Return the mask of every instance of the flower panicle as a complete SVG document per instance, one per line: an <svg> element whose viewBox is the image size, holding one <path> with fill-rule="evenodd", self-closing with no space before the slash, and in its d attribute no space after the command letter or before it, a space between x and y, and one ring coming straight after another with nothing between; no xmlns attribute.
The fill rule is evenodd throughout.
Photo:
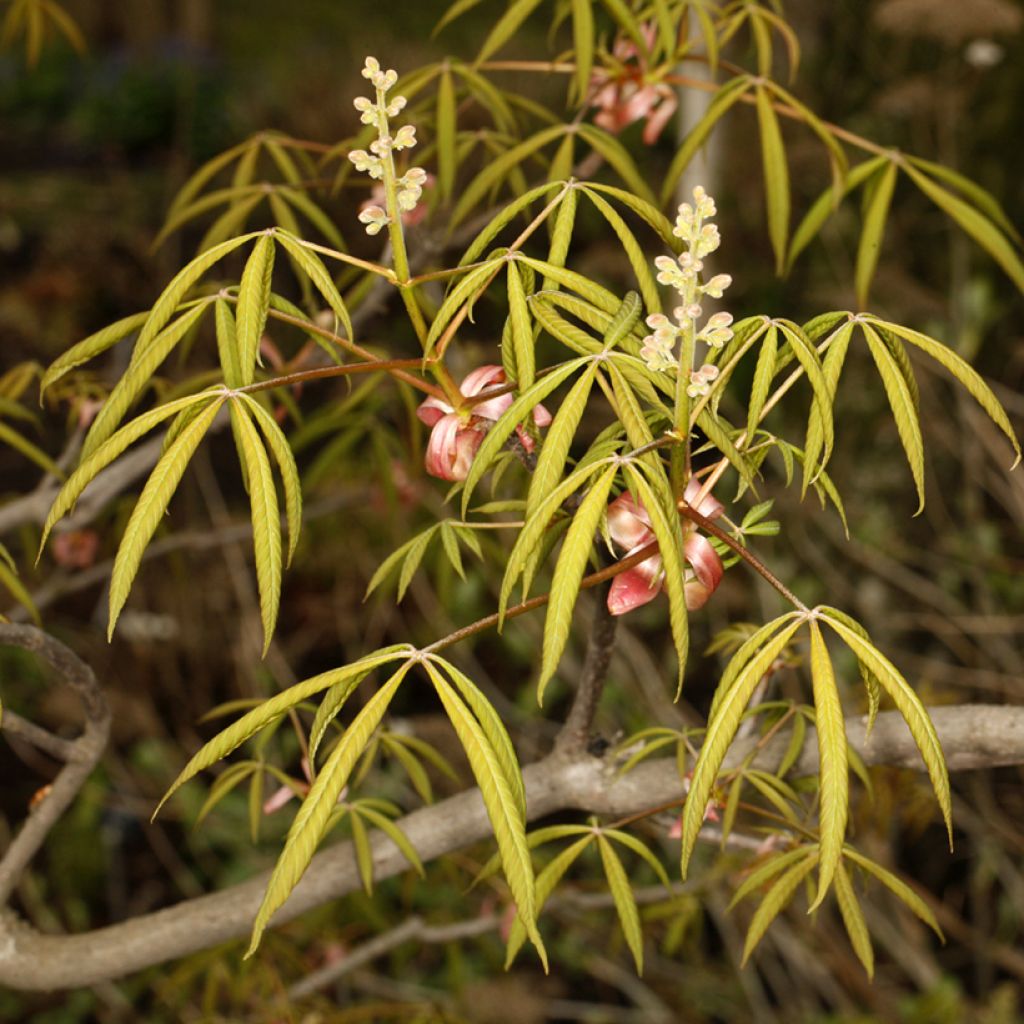
<svg viewBox="0 0 1024 1024"><path fill-rule="evenodd" d="M392 153L416 146L416 128L412 125L403 125L392 134L388 118L398 117L407 105L406 97L399 95L387 96L398 80L398 73L392 69L383 70L375 57L368 56L361 74L374 86L375 98L356 97L353 102L363 124L375 126L378 137L369 143L369 151L360 149L353 150L347 155L357 171L368 174L373 180L384 181L389 174L394 175ZM411 167L402 176L393 178L396 188L394 197L400 214L410 214L418 203L428 176L423 168ZM359 221L365 225L368 234L375 235L391 222L395 213L374 204L365 207L359 214Z"/></svg>
<svg viewBox="0 0 1024 1024"><path fill-rule="evenodd" d="M673 234L689 244L677 258L659 254L654 261L658 283L675 288L682 301L673 311L673 321L664 314L653 314L645 321L653 332L644 339L641 356L652 371L667 371L676 365L675 347L677 341L685 332L692 331L695 339L717 349L725 345L733 336L731 314L723 311L713 313L702 326L697 327L703 316L701 301L704 297L720 299L733 281L729 274L718 274L703 282L704 259L720 247L719 227L708 221L718 213L714 200L700 185L693 189L693 203L682 203L678 208ZM688 390L692 396L707 394L707 387L714 378L706 373L708 365L691 372Z"/></svg>

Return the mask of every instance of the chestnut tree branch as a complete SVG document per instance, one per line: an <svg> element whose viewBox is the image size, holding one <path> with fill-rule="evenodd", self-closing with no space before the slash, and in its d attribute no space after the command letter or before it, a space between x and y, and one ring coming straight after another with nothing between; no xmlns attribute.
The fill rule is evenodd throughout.
<svg viewBox="0 0 1024 1024"><path fill-rule="evenodd" d="M119 977L247 934L260 904L270 872L264 872L241 884L124 922L77 935L42 935L7 911L0 911L0 984L23 990L51 990L78 987ZM619 817L682 799L685 793L673 758L650 760L624 775L605 759L558 750L523 769L530 821L565 810ZM98 757L110 721L90 671L61 644L28 626L0 626L0 641L40 652L79 692L86 707L87 725L82 737L83 760L69 763L51 794L29 820L2 860L9 889L56 819ZM932 714L951 771L1024 763L1024 708L968 705L933 709ZM492 830L478 789L471 789L406 815L398 824L425 863L490 836ZM352 844L347 840L320 851L274 920L280 924L322 904L360 889L362 882ZM922 767L913 739L898 712L881 713L869 739L865 735L866 718L859 716L846 720L850 744L867 763ZM381 832L370 840L375 879L381 880L409 869L401 851ZM781 733L761 751L754 763L771 769L782 757L789 739ZM812 774L817 768L816 742L810 733L795 772ZM731 748L724 769L738 765L757 742L754 737Z"/></svg>

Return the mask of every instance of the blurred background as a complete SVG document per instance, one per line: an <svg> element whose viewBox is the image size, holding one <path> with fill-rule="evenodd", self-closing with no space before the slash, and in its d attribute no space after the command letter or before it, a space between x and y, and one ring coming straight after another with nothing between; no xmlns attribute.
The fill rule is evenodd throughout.
<svg viewBox="0 0 1024 1024"><path fill-rule="evenodd" d="M546 979L526 954L504 974L502 942L493 934L432 946L409 942L308 999L289 999L287 989L306 973L416 912L435 922L495 913L494 892L463 890L490 850L471 850L431 867L427 886L408 876L348 898L276 931L244 966L237 943L117 984L50 998L0 993L0 1020L41 1022L458 1020L473 1021L899 1022L1008 1024L1024 1018L1024 772L1005 768L955 778L956 853L948 857L932 800L915 773L874 769L874 796L856 811L857 842L932 893L947 945L880 896L868 912L880 963L870 986L835 920L783 915L748 968L738 969L747 909L727 913L725 888L650 904L646 977L636 980L608 905L597 906L598 871L552 911L553 975ZM130 489L79 530L63 533L33 567L39 523L15 521L1 534L46 625L96 669L116 710L111 751L17 893L21 911L42 929L81 931L234 882L273 862L288 814L266 815L253 843L243 785L192 831L206 792L189 793L150 827L152 805L211 728L199 720L216 703L264 695L394 638L423 642L491 610L492 589L477 576L464 583L433 553L396 610L391 591L361 603L368 579L397 543L441 513L442 492L422 474L416 423L391 388L321 390L295 434L311 515L296 567L286 576L279 635L265 663L259 660L259 624L244 495L230 454L211 444L186 478L111 646L104 641L105 579L135 491ZM86 334L148 306L197 246L211 220L194 222L153 247L175 193L202 162L266 129L326 148L355 133L364 55L405 71L450 54L471 58L496 14L489 0L431 38L445 4L410 0L245 0L66 0L88 46L85 55L51 37L31 70L20 42L0 51L0 373L51 360ZM836 516L768 478L782 535L759 540L758 551L806 602L828 601L860 618L929 704L1024 701L1024 479L990 421L925 361L916 362L928 459L927 510L916 519L912 485L880 383L864 358L850 370L837 407L838 451L830 471L846 502L850 540ZM1024 7L1015 0L791 0L784 8L804 51L793 91L822 117L884 144L955 167L994 194L1017 226L1024 225L1020 143L1024 127ZM871 310L940 338L972 361L1024 429L1024 300L998 267L915 190L898 187L872 296ZM740 109L720 126L705 184L718 200L731 311L808 319L822 310L856 308L852 282L861 213L847 202L782 281L773 272L752 113ZM661 615L655 606L625 623L600 724L611 742L653 721L674 724ZM529 681L541 623L522 619L500 640L484 637L464 657L508 721L524 761L545 748L561 707L557 698L540 720ZM83 411L83 395L103 396L126 358L113 350L45 404L28 436L54 459ZM0 651L3 702L58 730L74 727L76 708L24 658ZM0 744L0 844L55 767L28 747ZM734 620L764 621L776 598L734 570L700 626L702 642ZM828 183L819 143L786 128L797 218ZM330 188L336 164L312 193L357 253L380 256L354 225L365 190ZM629 277L596 222L573 248L572 265L623 290ZM36 487L43 470L17 452L0 446L0 508ZM440 715L410 697L401 722L461 766ZM658 182L679 140L671 128L646 152L636 124L621 137ZM537 59L553 53L543 18L530 20L508 52ZM495 360L486 316L465 332L466 366ZM509 85L541 100L564 93L563 80L510 76ZM411 247L442 244L443 212L412 231ZM705 711L715 676L706 669L688 682L688 700ZM281 736L274 763L298 778L298 748ZM386 314L368 320L364 336L390 344ZM396 775L383 767L384 792L404 796ZM714 861L717 879L737 868L728 857ZM26 616L0 589L0 611ZM729 57L752 66L742 44ZM385 472L369 471L368 450Z"/></svg>

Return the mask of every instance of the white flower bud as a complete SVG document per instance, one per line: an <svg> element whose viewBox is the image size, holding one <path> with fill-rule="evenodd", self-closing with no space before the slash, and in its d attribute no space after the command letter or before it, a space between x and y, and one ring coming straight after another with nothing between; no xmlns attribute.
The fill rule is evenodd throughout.
<svg viewBox="0 0 1024 1024"><path fill-rule="evenodd" d="M713 298L721 298L724 292L732 284L732 279L730 275L726 274L719 274L710 279L702 288L703 293Z"/></svg>
<svg viewBox="0 0 1024 1024"><path fill-rule="evenodd" d="M403 125L396 133L392 143L394 150L399 150L416 146L415 127L411 125Z"/></svg>
<svg viewBox="0 0 1024 1024"><path fill-rule="evenodd" d="M396 95L391 100L386 108L386 112L389 117L394 117L398 116L407 104L406 96Z"/></svg>
<svg viewBox="0 0 1024 1024"><path fill-rule="evenodd" d="M380 69L380 65L376 58L368 55L365 60L365 65L361 73L364 78L372 79L375 74L379 73Z"/></svg>

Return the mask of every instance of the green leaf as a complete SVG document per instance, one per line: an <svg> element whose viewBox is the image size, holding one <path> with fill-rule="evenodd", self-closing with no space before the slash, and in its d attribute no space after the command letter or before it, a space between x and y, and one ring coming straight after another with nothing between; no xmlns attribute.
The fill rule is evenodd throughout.
<svg viewBox="0 0 1024 1024"><path fill-rule="evenodd" d="M860 661L871 671L894 702L906 722L925 763L947 830L952 848L952 820L951 799L947 768L938 737L927 711L918 696L891 662L869 642L838 619L826 613L820 617L838 633Z"/></svg>
<svg viewBox="0 0 1024 1024"><path fill-rule="evenodd" d="M790 191L787 158L776 114L767 90L759 84L756 89L756 106L759 125L769 234L776 257L776 271L781 274L785 266L787 250L790 210Z"/></svg>
<svg viewBox="0 0 1024 1024"><path fill-rule="evenodd" d="M572 618L582 578L594 544L594 536L605 513L611 487L618 470L617 465L611 465L604 470L591 487L578 508L564 539L562 549L554 571L544 629L540 674L538 685L538 704L542 704L545 688L557 668L569 636Z"/></svg>
<svg viewBox="0 0 1024 1024"><path fill-rule="evenodd" d="M538 5L541 0L514 0L499 20L495 24L486 38L476 59L475 66L477 67L495 53L510 39L514 36L524 21Z"/></svg>
<svg viewBox="0 0 1024 1024"><path fill-rule="evenodd" d="M147 311L123 318L78 342L55 360L47 369L43 375L40 384L40 396L59 379L71 370L100 354L141 327L151 314Z"/></svg>
<svg viewBox="0 0 1024 1024"><path fill-rule="evenodd" d="M168 211L169 218L183 208L189 205L202 188L234 159L254 148L258 148L260 141L259 135L242 142L215 156L200 167L185 183L175 197Z"/></svg>
<svg viewBox="0 0 1024 1024"><path fill-rule="evenodd" d="M271 234L263 233L252 250L244 268L238 294L236 334L240 369L240 378L243 385L251 384L254 380L256 363L261 361L259 355L259 343L263 333L267 317L274 259L274 240Z"/></svg>
<svg viewBox="0 0 1024 1024"><path fill-rule="evenodd" d="M766 332L759 352L753 380L748 408L746 433L749 440L754 438L775 372L778 328L773 322Z"/></svg>
<svg viewBox="0 0 1024 1024"><path fill-rule="evenodd" d="M653 205L658 201L625 146L612 134L594 125L583 122L578 125L576 134L606 161L632 193L641 200Z"/></svg>
<svg viewBox="0 0 1024 1024"><path fill-rule="evenodd" d="M573 439L583 416L595 378L598 363L591 362L560 404L546 433L530 483L526 501L526 519L535 513L540 503L551 491L562 477Z"/></svg>
<svg viewBox="0 0 1024 1024"><path fill-rule="evenodd" d="M705 433L709 441L729 462L737 472L744 483L757 493L754 484L754 472L748 461L736 447L722 421L705 406L698 414L696 423Z"/></svg>
<svg viewBox="0 0 1024 1024"><path fill-rule="evenodd" d="M867 304L870 287L878 261L886 222L897 176L896 164L889 162L884 166L871 186L870 198L866 211L856 259L855 284L858 302L862 309Z"/></svg>
<svg viewBox="0 0 1024 1024"><path fill-rule="evenodd" d="M639 838L621 830L613 828L603 828L602 835L627 847L643 859L654 872L661 883L667 890L671 888L671 884L665 869L655 855Z"/></svg>
<svg viewBox="0 0 1024 1024"><path fill-rule="evenodd" d="M661 240L677 254L682 251L686 243L673 233L674 225L655 205L615 186L594 182L587 182L582 188L589 193L598 192L611 196L645 221L658 235Z"/></svg>
<svg viewBox="0 0 1024 1024"><path fill-rule="evenodd" d="M409 839L397 824L373 808L367 807L365 803L360 805L359 814L385 833L402 853L421 878L425 877L425 869L417 852Z"/></svg>
<svg viewBox="0 0 1024 1024"><path fill-rule="evenodd" d="M268 456L255 426L249 417L247 405L233 402L231 408L241 446L241 453L246 466L254 541L254 549L264 638L263 653L265 658L275 627L279 608L282 572L281 533L280 516L275 486Z"/></svg>
<svg viewBox="0 0 1024 1024"><path fill-rule="evenodd" d="M478 297L476 292L487 285L505 262L504 258L490 260L481 266L468 271L462 279L451 290L445 298L437 312L430 327L424 348L424 357L429 356L441 335L463 304L472 305Z"/></svg>
<svg viewBox="0 0 1024 1024"><path fill-rule="evenodd" d="M509 735L497 711L475 684L464 673L449 662L439 660L447 672L450 679L478 721L491 748L498 758L520 813L525 823L526 813L526 795L518 760Z"/></svg>
<svg viewBox="0 0 1024 1024"><path fill-rule="evenodd" d="M662 307L659 290L650 269L651 264L636 238L614 208L598 194L584 187L582 190L597 208L617 236L627 257L643 297L644 303L649 313L661 313ZM631 327L623 333L629 334Z"/></svg>
<svg viewBox="0 0 1024 1024"><path fill-rule="evenodd" d="M597 842L605 874L627 944L633 956L638 974L643 973L643 938L636 901L624 868L613 846L604 835L598 833Z"/></svg>
<svg viewBox="0 0 1024 1024"><path fill-rule="evenodd" d="M21 605L27 610L37 627L41 627L42 623L39 611L31 595L18 576L14 564L5 548L0 545L0 582L14 598ZM2 714L2 705L0 705L0 714ZM0 613L0 620L4 619Z"/></svg>
<svg viewBox="0 0 1024 1024"><path fill-rule="evenodd" d="M525 835L525 822L517 799L498 754L489 743L480 725L432 661L425 661L425 666L467 756L495 834L503 867L520 919L546 967L546 953L536 925L536 899L534 874Z"/></svg>
<svg viewBox="0 0 1024 1024"><path fill-rule="evenodd" d="M536 133L490 162L483 169L469 184L463 192L451 215L449 222L449 230L454 230L490 191L531 156L545 145L564 134L566 130L563 125L554 125ZM539 0L530 0L533 4Z"/></svg>
<svg viewBox="0 0 1024 1024"><path fill-rule="evenodd" d="M438 81L435 122L438 166L438 182L442 200L448 200L452 193L456 175L456 151L455 144L456 122L456 105L454 84L450 70L445 68Z"/></svg>
<svg viewBox="0 0 1024 1024"><path fill-rule="evenodd" d="M847 320L836 329L828 343L828 347L822 360L822 372L830 398L829 407L833 405L841 372L844 364L854 325L852 321ZM811 467L820 465L820 459L825 439L824 426L827 420L822 411L819 401L815 398L808 421L805 442L803 465ZM812 471L808 469L808 474L813 477Z"/></svg>
<svg viewBox="0 0 1024 1024"><path fill-rule="evenodd" d="M110 583L108 640L112 638L115 626L139 567L143 553L160 521L188 463L223 403L223 398L211 402L195 420L185 428L156 464L134 508L123 535L115 560Z"/></svg>
<svg viewBox="0 0 1024 1024"><path fill-rule="evenodd" d="M563 183L555 181L542 184L532 189L515 199L494 216L478 234L460 259L458 266L462 267L477 261L500 231L537 199L557 188L563 188L567 194L570 190Z"/></svg>
<svg viewBox="0 0 1024 1024"><path fill-rule="evenodd" d="M677 701L681 692L689 649L688 615L685 597L685 577L686 565L683 550L683 535L678 514L670 489L666 488L667 493L657 493L641 473L630 467L627 471L630 482L649 517L652 531L657 539L665 573L664 584L669 601L671 630L677 657ZM653 470L645 466L645 471L653 475Z"/></svg>
<svg viewBox="0 0 1024 1024"><path fill-rule="evenodd" d="M279 242L301 267L344 327L348 340L354 340L353 325L347 308L330 274L323 263L315 253L304 245L302 241L281 230L277 230L273 236Z"/></svg>
<svg viewBox="0 0 1024 1024"><path fill-rule="evenodd" d="M783 871L802 859L815 856L817 852L816 847L810 849L802 846L780 853L774 854L756 868L751 871L737 888L728 906L729 911L748 896L757 891Z"/></svg>
<svg viewBox="0 0 1024 1024"><path fill-rule="evenodd" d="M816 851L812 851L785 871L768 892L752 918L745 939L742 964L746 962L771 923L791 900L800 884L813 869L816 859Z"/></svg>
<svg viewBox="0 0 1024 1024"><path fill-rule="evenodd" d="M863 184L881 168L890 162L888 155L880 155L857 165L846 175L843 187L837 195L835 188L826 189L812 205L793 234L790 245L786 269L790 271L796 259L818 233L825 222L835 211L840 201L852 191Z"/></svg>
<svg viewBox="0 0 1024 1024"><path fill-rule="evenodd" d="M522 279L516 261L509 259L506 264L508 299L510 311L512 340L517 374L516 382L520 390L528 388L535 382L535 359L532 327Z"/></svg>
<svg viewBox="0 0 1024 1024"><path fill-rule="evenodd" d="M784 628L770 640L746 663L720 701L715 717L710 720L701 751L694 769L682 816L681 868L683 879L687 876L689 862L703 821L707 804L728 748L734 737L750 698L765 673L802 623L800 618Z"/></svg>
<svg viewBox="0 0 1024 1024"><path fill-rule="evenodd" d="M848 760L844 717L831 660L817 621L812 619L810 623L811 648L810 664L815 707L819 758L819 823L820 843L818 891L808 911L813 911L823 900L840 864L845 837L849 804Z"/></svg>
<svg viewBox="0 0 1024 1024"><path fill-rule="evenodd" d="M312 776L317 775L316 758L328 728L341 711L350 695L369 673L378 666L374 665L356 672L348 674L342 680L331 684L318 707L309 731L308 750L309 771Z"/></svg>
<svg viewBox="0 0 1024 1024"><path fill-rule="evenodd" d="M560 267L538 259L522 256L520 261L545 276L552 279L564 287L569 288L609 314L614 314L620 306L620 300L611 292L584 276L564 267Z"/></svg>
<svg viewBox="0 0 1024 1024"><path fill-rule="evenodd" d="M740 75L721 86L714 96L701 119L690 131L675 155L666 174L660 195L661 205L667 205L676 189L678 180L697 152L703 145L711 131L724 114L748 92L753 83L753 79L745 75Z"/></svg>
<svg viewBox="0 0 1024 1024"><path fill-rule="evenodd" d="M578 189L574 186L568 186L563 194L559 203L553 226L548 254L548 263L564 268L572 237L578 204ZM557 289L557 283L544 277L540 290Z"/></svg>
<svg viewBox="0 0 1024 1024"><path fill-rule="evenodd" d="M63 475L61 470L51 457L36 445L20 434L4 422L0 421L0 443L4 443L19 452L46 472L58 477Z"/></svg>
<svg viewBox="0 0 1024 1024"><path fill-rule="evenodd" d="M921 333L871 316L870 321L916 346L945 367L982 407L985 412L1007 437L1012 445L1016 454L1015 467L1021 460L1021 445L1003 407L980 375L960 356L943 344Z"/></svg>
<svg viewBox="0 0 1024 1024"><path fill-rule="evenodd" d="M602 346L597 340L585 331L556 313L550 300L554 294L563 295L548 291L532 295L530 302L535 321L549 334L572 351L585 356L601 353Z"/></svg>
<svg viewBox="0 0 1024 1024"><path fill-rule="evenodd" d="M562 851L546 865L536 878L536 900L538 914L568 870L581 854L595 839L594 833L587 830L589 834L578 840ZM509 932L506 950L506 971L510 966L527 937L527 931L518 916L513 922Z"/></svg>
<svg viewBox="0 0 1024 1024"><path fill-rule="evenodd" d="M919 501L918 514L923 510L925 502L924 479L924 447L916 407L910 390L899 365L882 339L867 320L860 320L860 326L882 380L914 481Z"/></svg>
<svg viewBox="0 0 1024 1024"><path fill-rule="evenodd" d="M262 902L254 922L251 941L245 957L251 956L258 946L263 932L277 909L284 903L308 866L339 797L357 761L383 717L395 693L414 662L406 661L366 703L332 751L320 774L316 778L289 831L284 848L273 870Z"/></svg>
<svg viewBox="0 0 1024 1024"><path fill-rule="evenodd" d="M945 942L944 935L933 913L928 905L913 889L894 874L847 845L844 851L844 855L881 882L920 919L926 924Z"/></svg>
<svg viewBox="0 0 1024 1024"><path fill-rule="evenodd" d="M142 348L142 333L140 335L127 370L121 377L108 396L91 426L82 447L82 460L88 458L114 433L127 411L142 392L152 375L189 331L195 327L211 303L208 299L193 307L155 336Z"/></svg>
<svg viewBox="0 0 1024 1024"><path fill-rule="evenodd" d="M997 225L1019 245L1022 241L1021 236L995 197L986 190L950 167L918 157L905 155L903 159L933 178L937 178L952 186L959 191L979 210Z"/></svg>
<svg viewBox="0 0 1024 1024"><path fill-rule="evenodd" d="M292 449L280 427L269 412L249 395L243 394L241 396L261 430L273 454L281 474L286 504L286 518L288 526L289 540L287 564L290 564L300 536L302 520L302 498L300 478Z"/></svg>
<svg viewBox="0 0 1024 1024"><path fill-rule="evenodd" d="M528 519L519 534L509 555L499 599L499 623L503 622L507 602L516 581L524 571L532 554L541 543L552 518L566 498L584 485L589 478L608 464L606 460L579 467L545 496L534 514Z"/></svg>
<svg viewBox="0 0 1024 1024"><path fill-rule="evenodd" d="M934 182L905 161L902 168L925 195L929 198L995 259L1020 291L1024 291L1024 265L1011 244L999 229L987 216Z"/></svg>
<svg viewBox="0 0 1024 1024"><path fill-rule="evenodd" d="M864 663L859 661L858 664L862 680L867 691L869 707L865 736L870 736L878 711L880 703L880 691L881 685L875 675L866 667ZM837 619L860 636L870 645L871 640L867 630L851 616L832 606L824 606L829 615Z"/></svg>
<svg viewBox="0 0 1024 1024"><path fill-rule="evenodd" d="M855 952L869 978L873 978L874 966L873 949L866 923L852 884L844 865L840 862L836 865L835 884L836 897L845 928Z"/></svg>
<svg viewBox="0 0 1024 1024"><path fill-rule="evenodd" d="M575 359L556 367L534 382L532 386L522 391L494 425L489 430L475 456L464 484L462 499L462 515L466 515L474 489L505 445L517 426L530 416L535 405L539 404L574 372L584 365L586 359Z"/></svg>
<svg viewBox="0 0 1024 1024"><path fill-rule="evenodd" d="M73 506L86 487L100 472L126 449L160 423L168 419L187 407L210 400L213 396L209 391L175 400L144 414L124 426L105 442L90 456L84 459L68 479L55 498L44 524L39 550L40 554L52 528Z"/></svg>
<svg viewBox="0 0 1024 1024"><path fill-rule="evenodd" d="M571 0L573 21L573 42L576 67L575 76L576 95L577 103L582 104L587 94L594 57L594 28L592 0Z"/></svg>
<svg viewBox="0 0 1024 1024"><path fill-rule="evenodd" d="M230 388L238 388L241 383L235 319L229 303L225 299L219 298L215 301L215 326L219 360L225 384Z"/></svg>

